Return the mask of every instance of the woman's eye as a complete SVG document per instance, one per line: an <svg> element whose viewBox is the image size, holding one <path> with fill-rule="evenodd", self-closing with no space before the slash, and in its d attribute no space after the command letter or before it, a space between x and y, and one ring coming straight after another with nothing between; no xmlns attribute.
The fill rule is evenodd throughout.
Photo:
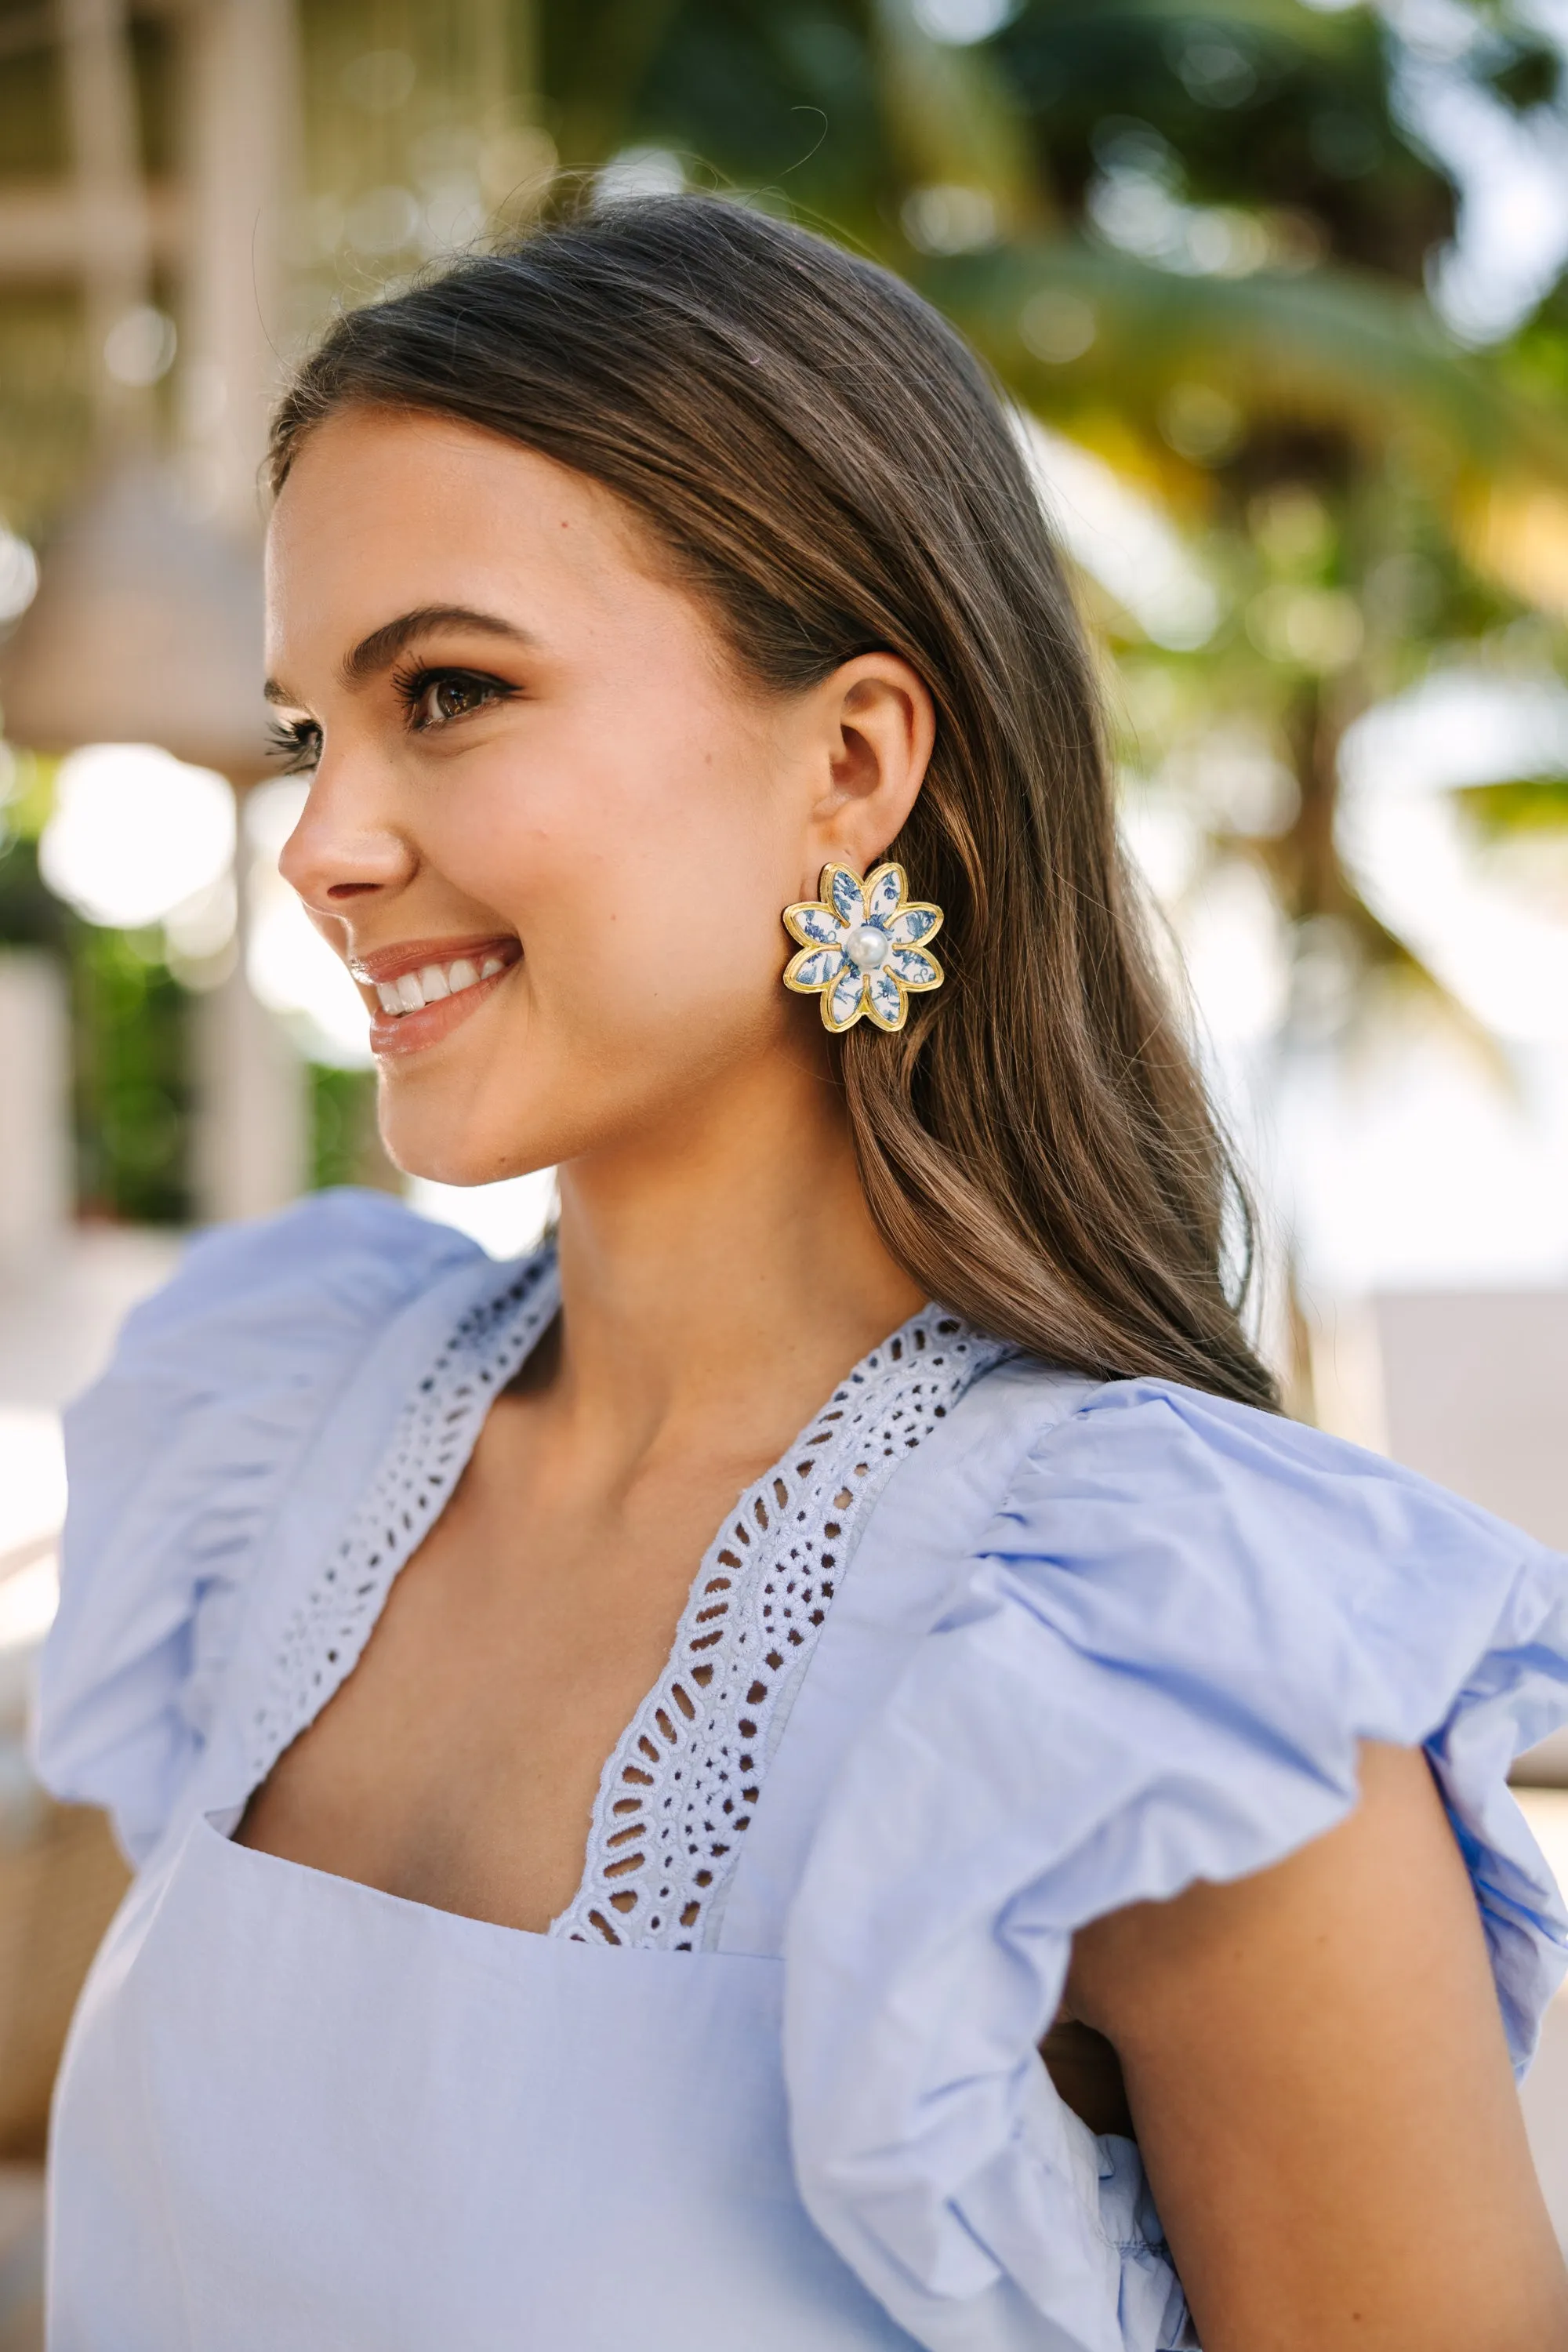
<svg viewBox="0 0 1568 2352"><path fill-rule="evenodd" d="M411 723L416 730L435 727L465 716L500 698L506 690L499 682L479 676L458 673L432 674L416 684L410 698Z"/></svg>

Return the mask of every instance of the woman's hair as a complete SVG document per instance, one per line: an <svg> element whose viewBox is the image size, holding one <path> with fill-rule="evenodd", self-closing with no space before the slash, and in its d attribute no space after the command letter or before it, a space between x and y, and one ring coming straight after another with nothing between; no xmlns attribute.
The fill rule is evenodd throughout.
<svg viewBox="0 0 1568 2352"><path fill-rule="evenodd" d="M934 311L895 277L819 237L727 200L673 196L581 213L336 320L282 399L272 427L271 483L279 488L311 426L348 405L458 418L536 451L605 486L632 507L716 618L743 675L782 692L807 688L863 651L896 652L925 679L939 714L934 756L910 819L889 852L908 868L913 894L945 908L945 989L915 1001L902 1033L856 1027L836 1047L865 1192L887 1246L918 1283L985 1330L1096 1377L1159 1375L1259 1405L1275 1402L1273 1381L1246 1338L1226 1270L1234 1243L1246 1288L1252 1223L1238 1177L1150 955L1142 910L1119 845L1095 672L1040 503L1004 404L978 358Z"/></svg>

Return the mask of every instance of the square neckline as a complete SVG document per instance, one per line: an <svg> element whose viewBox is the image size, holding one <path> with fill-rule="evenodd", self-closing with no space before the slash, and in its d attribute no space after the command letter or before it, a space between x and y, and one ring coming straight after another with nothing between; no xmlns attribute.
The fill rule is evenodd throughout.
<svg viewBox="0 0 1568 2352"><path fill-rule="evenodd" d="M500 1929L614 1947L700 1948L713 1942L752 1808L846 1565L888 1474L1005 1346L984 1339L952 1311L928 1302L865 1353L777 1458L742 1492L697 1562L665 1660L602 1765L574 1894L543 1930ZM343 1531L285 1627L264 1703L257 1709L236 1826L282 1755L329 1707L363 1656L401 1571L445 1512L496 1400L518 1377L560 1314L560 1282L552 1238L522 1260L500 1265L419 1371ZM737 1601L750 1603L745 1625L731 1625Z"/></svg>

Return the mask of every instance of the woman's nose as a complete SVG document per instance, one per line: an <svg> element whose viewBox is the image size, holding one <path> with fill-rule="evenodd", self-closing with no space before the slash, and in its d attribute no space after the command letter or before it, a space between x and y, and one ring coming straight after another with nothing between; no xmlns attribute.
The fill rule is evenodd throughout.
<svg viewBox="0 0 1568 2352"><path fill-rule="evenodd" d="M303 811L279 859L279 872L312 913L325 918L343 913L351 903L372 893L395 893L411 879L418 862L411 845L395 826L318 774Z"/></svg>

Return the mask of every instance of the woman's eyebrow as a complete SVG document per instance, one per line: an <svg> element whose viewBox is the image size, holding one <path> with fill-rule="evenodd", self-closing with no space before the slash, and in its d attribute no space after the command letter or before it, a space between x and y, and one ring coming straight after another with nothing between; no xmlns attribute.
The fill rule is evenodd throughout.
<svg viewBox="0 0 1568 2352"><path fill-rule="evenodd" d="M460 628L531 648L540 641L529 631L495 614L455 604L434 604L413 609L387 622L367 635L344 657L339 667L342 683L352 689L388 667L414 639L438 627ZM268 678L263 690L268 701L294 706L298 701L279 681Z"/></svg>

